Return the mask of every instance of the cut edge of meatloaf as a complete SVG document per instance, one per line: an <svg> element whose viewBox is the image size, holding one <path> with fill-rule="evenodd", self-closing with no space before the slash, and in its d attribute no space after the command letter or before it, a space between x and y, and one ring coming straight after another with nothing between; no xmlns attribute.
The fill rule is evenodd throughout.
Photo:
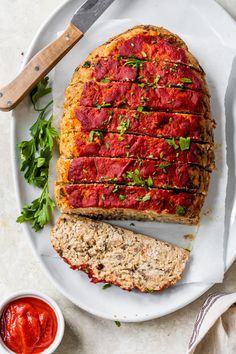
<svg viewBox="0 0 236 354"><path fill-rule="evenodd" d="M111 56L112 52L121 41L126 41L132 38L137 35L159 36L161 40L163 39L177 47L181 48L185 53L187 60L185 64L193 67L200 72L205 73L195 57L189 52L186 43L177 35L172 33L163 27L159 27L151 25L139 25L134 27L122 33L111 38L105 43L94 50L87 58L87 60L91 60L102 57L107 57Z"/></svg>
<svg viewBox="0 0 236 354"><path fill-rule="evenodd" d="M200 165L210 171L214 170L215 166L214 155L214 144L200 144L192 142L189 150L176 150L165 141L168 139L150 137L146 136L127 134L122 135L122 140L119 140L120 135L115 133L107 133L101 138L94 136L92 143L89 139L87 135L78 134L79 133L74 133L62 134L60 136L60 154L66 158L71 158L83 156L118 157L143 158L141 159L149 158L160 161L193 163ZM156 154L154 155L153 150L150 152L150 146L156 149ZM135 146L132 139L135 139L136 144ZM144 149L142 144L146 144ZM140 142L138 146L138 138ZM174 142L178 144L178 140ZM160 154L164 152L163 156Z"/></svg>
<svg viewBox="0 0 236 354"><path fill-rule="evenodd" d="M154 188L147 190L143 187L127 186L114 186L106 184L95 184L61 184L55 186L55 196L57 204L63 213L67 213L83 215L96 218L119 219L151 220L156 221L179 223L194 225L199 222L199 216L205 197L203 194L196 194L179 191ZM125 196L125 199L120 199L120 196Z"/></svg>
<svg viewBox="0 0 236 354"><path fill-rule="evenodd" d="M189 251L159 240L99 221L95 221L87 218L62 214L52 229L50 240L53 247L62 259L73 269L85 272L93 283L103 282L116 285L125 290L131 290L136 289L142 292L147 292L160 291L173 285L180 279L183 272L189 259Z"/></svg>
<svg viewBox="0 0 236 354"><path fill-rule="evenodd" d="M72 132L80 132L89 134L91 130L97 130L107 132L119 133L119 128L120 124L123 119L129 119L126 133L142 135L147 135L155 137L176 138L182 137L186 138L188 137L192 140L198 142L214 143L213 130L215 127L215 123L209 114L201 115L160 112L139 112L135 110L128 110L117 108L102 108L99 110L93 107L77 106L75 109L64 112L60 122L60 133L62 134Z"/></svg>
<svg viewBox="0 0 236 354"><path fill-rule="evenodd" d="M166 61L161 61L157 63L150 61L143 61L142 66L138 68L132 67L132 59L127 58L122 61L114 58L102 58L90 61L86 60L83 62L76 68L70 84L74 84L78 82L84 83L88 81L107 82L117 81L122 82L128 81L129 82L139 83L139 85L154 87L179 87L183 89L187 88L198 91L202 91L209 95L209 91L206 83L205 76L192 68L180 63L169 63ZM152 74L149 67L152 65Z"/></svg>
<svg viewBox="0 0 236 354"><path fill-rule="evenodd" d="M123 158L85 157L78 157L80 158L70 159L60 158L57 162L57 184L68 183L102 183L128 185L152 187L171 189L176 189L206 194L208 189L210 175L209 172L196 165L176 163L169 163L157 162L149 159L145 160Z"/></svg>
<svg viewBox="0 0 236 354"><path fill-rule="evenodd" d="M79 105L90 107L102 107L107 106L116 108L138 109L141 105L145 110L156 111L164 111L180 113L190 113L203 114L210 111L210 97L202 92L185 89L184 90L174 87L141 88L137 83L123 82L119 82L101 83L93 81L89 81L84 84L80 83L70 84L66 89L64 104L64 109L72 109Z"/></svg>

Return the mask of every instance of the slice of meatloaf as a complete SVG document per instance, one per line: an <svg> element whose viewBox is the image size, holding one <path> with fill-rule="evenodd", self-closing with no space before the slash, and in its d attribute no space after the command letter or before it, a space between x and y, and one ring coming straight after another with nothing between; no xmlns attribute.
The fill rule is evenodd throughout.
<svg viewBox="0 0 236 354"><path fill-rule="evenodd" d="M51 233L51 242L55 250L72 269L77 269L86 272L93 283L104 282L116 285L126 290L138 289L142 292L148 292L159 291L170 286L175 284L180 279L189 258L189 252L183 249L165 242L161 241L98 221L94 221L86 218L72 216L63 214L58 220Z"/></svg>
<svg viewBox="0 0 236 354"><path fill-rule="evenodd" d="M176 86L182 88L186 88L198 91L208 92L207 86L203 75L197 71L185 65L163 61L158 62L148 61L145 59L130 58L124 59L118 59L115 57L109 57L107 58L103 58L92 61L85 61L76 69L71 83L84 82L94 80L100 82L121 81L139 82L141 87L145 87L146 84L148 87L167 86Z"/></svg>
<svg viewBox="0 0 236 354"><path fill-rule="evenodd" d="M126 158L116 158L84 157L80 157L71 160L60 158L57 163L57 179L59 183L100 183L123 184L137 186L144 186L148 188L157 187L166 188L172 188L179 189L206 194L207 192L209 180L209 173L198 166L194 165L177 163L159 162L149 159L145 160L141 160Z"/></svg>
<svg viewBox="0 0 236 354"><path fill-rule="evenodd" d="M108 132L120 132L120 127L123 123L124 119L128 124L126 124L126 133L131 133L141 135L148 135L156 137L163 137L168 138L172 137L177 138L182 137L187 138L189 137L192 141L213 143L213 131L214 123L208 113L204 116L191 114L184 114L161 112L146 112L144 113L133 110L129 110L112 108L103 108L99 109L91 107L77 106L76 108L64 114L61 120L61 134L67 133L72 131L79 132L89 132L93 130L96 130Z"/></svg>
<svg viewBox="0 0 236 354"><path fill-rule="evenodd" d="M67 158L82 157L82 156L117 157L139 158L143 159L147 158L161 161L191 163L201 165L211 171L214 167L214 152L213 147L209 144L190 143L188 147L188 139L185 146L180 147L180 140L170 139L156 138L145 136L140 136L128 134L116 134L110 133L104 134L100 132L95 132L89 135L91 136L73 133L62 134L60 138L60 154Z"/></svg>
<svg viewBox="0 0 236 354"><path fill-rule="evenodd" d="M99 58L115 56L118 58L126 57L125 58L135 57L143 60L143 58L156 61L165 61L184 64L190 66L203 73L203 70L194 56L188 51L188 47L180 37L164 28L149 25L139 26L134 27L123 33L110 39L110 40L96 49L88 56L87 61Z"/></svg>
<svg viewBox="0 0 236 354"><path fill-rule="evenodd" d="M69 85L66 91L66 96L64 104L65 109L71 106L78 105L79 102L81 106L91 107L95 107L99 108L104 107L118 107L130 109L144 110L171 111L187 113L204 113L210 111L209 98L204 92L190 90L188 89L184 90L180 88L160 87L155 88L151 87L140 87L137 83L123 82L119 82L101 83L90 81L84 84L78 83Z"/></svg>
<svg viewBox="0 0 236 354"><path fill-rule="evenodd" d="M173 190L167 190L155 188L147 189L143 187L102 184L66 184L61 185L56 185L55 190L56 201L62 211L66 213L77 213L81 215L96 217L102 216L106 218L116 218L147 220L153 220L175 222L182 222L188 224L197 224L199 220L199 214L204 201L204 196L201 194L196 194Z"/></svg>

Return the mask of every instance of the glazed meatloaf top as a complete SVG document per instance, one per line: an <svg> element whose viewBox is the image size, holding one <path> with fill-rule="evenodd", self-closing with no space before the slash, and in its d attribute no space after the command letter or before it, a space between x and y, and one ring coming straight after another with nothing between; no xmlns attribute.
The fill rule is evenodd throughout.
<svg viewBox="0 0 236 354"><path fill-rule="evenodd" d="M57 203L63 212L80 214L94 217L136 219L145 219L195 224L199 222L200 213L209 185L210 173L214 168L214 147L213 130L215 125L210 108L210 97L203 69L189 51L185 43L176 35L163 28L151 26L137 26L115 37L95 50L78 66L66 91L63 116L61 120L60 159L57 166L58 178L55 191Z"/></svg>

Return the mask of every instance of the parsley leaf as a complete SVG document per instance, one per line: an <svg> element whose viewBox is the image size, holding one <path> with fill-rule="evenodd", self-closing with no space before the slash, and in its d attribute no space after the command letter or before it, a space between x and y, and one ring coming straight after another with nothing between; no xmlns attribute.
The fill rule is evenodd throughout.
<svg viewBox="0 0 236 354"><path fill-rule="evenodd" d="M138 69L143 65L144 61L140 59L135 58L131 58L127 60L124 65L130 66L136 69Z"/></svg>
<svg viewBox="0 0 236 354"><path fill-rule="evenodd" d="M21 214L17 219L17 222L20 223L27 221L31 222L32 226L32 228L36 231L37 231L41 230L44 226L50 219L50 213L53 209L55 205L54 201L50 198L48 191L48 182L46 182L43 189L41 194L40 197L32 201L32 203L23 207Z"/></svg>
<svg viewBox="0 0 236 354"><path fill-rule="evenodd" d="M145 196L139 197L136 198L137 201L145 202L151 199L151 198L150 194L146 194Z"/></svg>
<svg viewBox="0 0 236 354"><path fill-rule="evenodd" d="M32 92L30 96L35 110L40 112L35 122L30 129L30 140L20 142L17 146L20 151L20 157L21 161L20 170L24 172L24 177L28 183L33 185L42 189L41 195L30 204L24 205L21 214L17 219L17 222L21 223L27 221L31 222L32 227L35 231L39 231L50 220L50 213L53 209L55 205L48 192L48 175L49 163L52 157L52 150L55 139L58 135L52 124L52 114L48 119L48 111L53 101L50 101L44 108L38 109L35 106L39 99L52 91L48 84L48 76L38 83L36 87Z"/></svg>
<svg viewBox="0 0 236 354"><path fill-rule="evenodd" d="M165 140L167 144L169 144L171 147L172 145L175 150L179 148L179 146L175 143L175 139L173 138L171 139L167 139Z"/></svg>
<svg viewBox="0 0 236 354"><path fill-rule="evenodd" d="M190 146L190 137L185 138L181 137L179 139L179 144L180 148L183 152L183 150L188 150Z"/></svg>
<svg viewBox="0 0 236 354"><path fill-rule="evenodd" d="M33 104L34 108L36 111L40 111L42 109L37 109L36 106L36 104L40 98L50 93L51 93L52 89L51 87L48 87L49 81L49 77L46 77L42 79L31 92L30 95L31 100Z"/></svg>
<svg viewBox="0 0 236 354"><path fill-rule="evenodd" d="M111 104L109 103L104 102L100 105L101 104L96 104L95 107L99 110L102 108L107 107L111 107Z"/></svg>
<svg viewBox="0 0 236 354"><path fill-rule="evenodd" d="M114 321L117 327L121 327L121 325L120 321Z"/></svg>
<svg viewBox="0 0 236 354"><path fill-rule="evenodd" d="M98 139L103 139L104 136L102 132L94 130L91 130L89 134L89 142L93 142L94 138L95 135Z"/></svg>
<svg viewBox="0 0 236 354"><path fill-rule="evenodd" d="M192 83L192 80L189 78L184 77L179 80L183 83Z"/></svg>
<svg viewBox="0 0 236 354"><path fill-rule="evenodd" d="M120 136L119 134L118 140L124 140L123 134L126 132L130 125L130 119L126 119L128 120L124 120L120 121L119 125L117 127L117 131L118 129Z"/></svg>
<svg viewBox="0 0 236 354"><path fill-rule="evenodd" d="M119 196L119 200L122 201L124 201L126 198L126 196L121 194Z"/></svg>
<svg viewBox="0 0 236 354"><path fill-rule="evenodd" d="M182 205L177 205L176 208L176 214L180 216L186 215L185 214L186 212L185 207L181 206Z"/></svg>
<svg viewBox="0 0 236 354"><path fill-rule="evenodd" d="M111 287L113 285L111 284L107 283L103 285L102 288L104 290Z"/></svg>

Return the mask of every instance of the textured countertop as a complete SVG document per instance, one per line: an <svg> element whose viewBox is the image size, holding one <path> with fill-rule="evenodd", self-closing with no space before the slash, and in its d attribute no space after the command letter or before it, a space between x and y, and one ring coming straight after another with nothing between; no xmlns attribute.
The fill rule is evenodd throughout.
<svg viewBox="0 0 236 354"><path fill-rule="evenodd" d="M14 223L18 213L13 185L11 162L10 127L11 113L0 113L0 129L1 133L0 146L1 165L0 184L0 198L2 206L0 210L0 298L14 291L26 288L36 289L44 292L55 299L63 310L66 322L66 327L64 339L56 353L63 354L144 354L184 354L192 331L193 323L200 306L206 298L207 293L190 305L172 314L156 320L135 324L124 324L119 328L112 322L94 317L75 306L62 295L57 290L51 283L35 258L20 225ZM26 51L36 31L44 20L56 7L65 2L65 0L1 0L0 23L0 87L15 77ZM224 282L213 287L210 291L236 291L236 264L234 264L226 274ZM218 0L232 15L236 20L236 0Z"/></svg>

